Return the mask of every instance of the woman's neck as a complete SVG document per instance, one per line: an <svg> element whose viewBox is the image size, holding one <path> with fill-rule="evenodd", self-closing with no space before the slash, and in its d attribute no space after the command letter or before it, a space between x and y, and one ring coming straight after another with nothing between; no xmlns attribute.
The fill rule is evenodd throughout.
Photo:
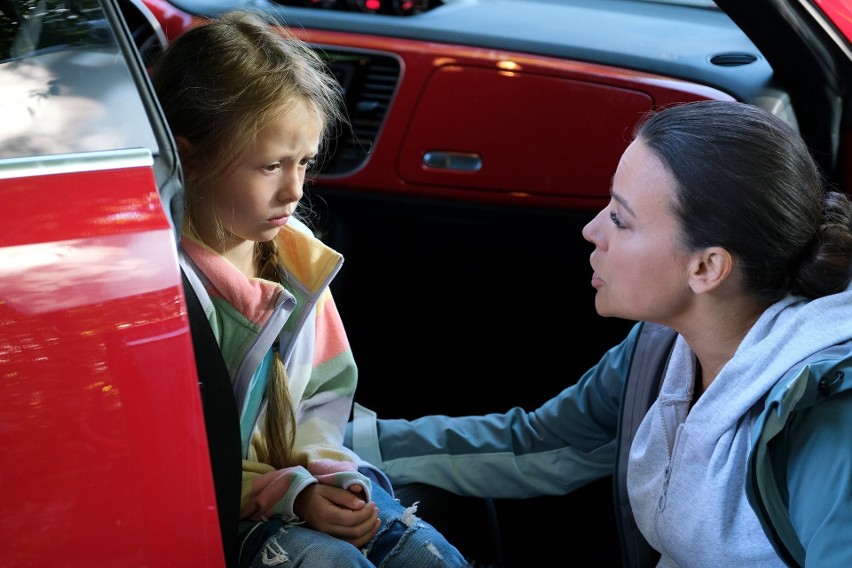
<svg viewBox="0 0 852 568"><path fill-rule="evenodd" d="M743 339L766 308L756 306L753 302L749 304L741 305L736 309L723 310L717 309L693 320L695 324L687 329L679 330L697 358L701 381L696 387L696 394L703 393L710 385L736 352Z"/></svg>

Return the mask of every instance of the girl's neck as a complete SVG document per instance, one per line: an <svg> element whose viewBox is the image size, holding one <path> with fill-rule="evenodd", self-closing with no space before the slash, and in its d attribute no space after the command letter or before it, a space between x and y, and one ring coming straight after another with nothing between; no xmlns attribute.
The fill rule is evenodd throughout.
<svg viewBox="0 0 852 568"><path fill-rule="evenodd" d="M256 259L255 242L237 237L231 233L214 224L195 223L188 224L188 233L221 255L249 278L258 277L258 265Z"/></svg>
<svg viewBox="0 0 852 568"><path fill-rule="evenodd" d="M239 270L249 278L255 278L259 276L257 258L255 248L255 243L251 241L244 241L236 246L226 246L217 248L218 252Z"/></svg>

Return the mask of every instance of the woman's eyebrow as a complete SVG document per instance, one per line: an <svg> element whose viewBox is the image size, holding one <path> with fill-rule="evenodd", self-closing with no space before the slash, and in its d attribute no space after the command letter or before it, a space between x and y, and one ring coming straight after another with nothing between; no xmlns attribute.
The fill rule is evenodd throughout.
<svg viewBox="0 0 852 568"><path fill-rule="evenodd" d="M622 196L611 190L610 192L612 199L619 203L631 216L636 217L635 213Z"/></svg>

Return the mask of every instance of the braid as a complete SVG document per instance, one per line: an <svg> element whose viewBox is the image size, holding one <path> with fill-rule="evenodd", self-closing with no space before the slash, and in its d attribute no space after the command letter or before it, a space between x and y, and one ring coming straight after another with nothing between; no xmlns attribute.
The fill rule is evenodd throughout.
<svg viewBox="0 0 852 568"><path fill-rule="evenodd" d="M267 408L263 426L271 465L280 469L288 466L295 441L296 424L295 413L289 391L286 370L276 342L273 351L273 357L267 391ZM259 274L261 278L280 283L280 272L278 258L278 251L276 243L271 241L257 243L256 247L259 260Z"/></svg>

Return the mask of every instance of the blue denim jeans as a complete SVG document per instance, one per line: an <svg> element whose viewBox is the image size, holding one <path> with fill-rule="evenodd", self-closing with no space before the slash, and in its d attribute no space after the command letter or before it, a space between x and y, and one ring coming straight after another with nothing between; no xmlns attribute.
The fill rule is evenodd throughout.
<svg viewBox="0 0 852 568"><path fill-rule="evenodd" d="M453 546L433 527L415 515L412 508L406 509L377 484L373 485L372 497L378 506L381 526L374 538L361 550L344 541L298 524L288 523L276 518L260 523L240 523L244 536L240 552L240 568L266 568L278 566L285 568L373 568L452 568L467 567L468 563L457 549Z"/></svg>

